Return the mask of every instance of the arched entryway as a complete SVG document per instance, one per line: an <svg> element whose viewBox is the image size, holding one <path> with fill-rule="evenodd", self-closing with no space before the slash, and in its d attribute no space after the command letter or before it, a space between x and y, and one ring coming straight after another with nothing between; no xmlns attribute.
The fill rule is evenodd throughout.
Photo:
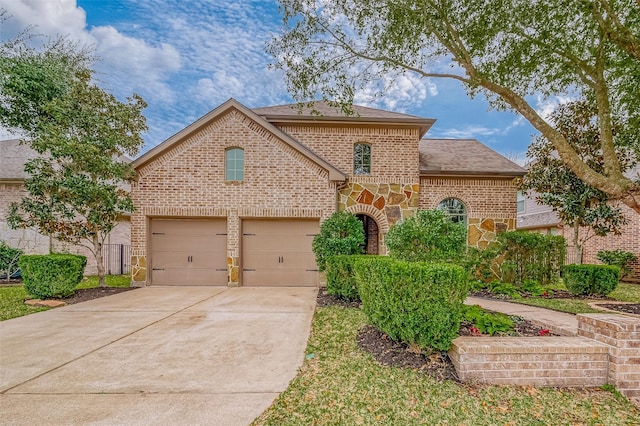
<svg viewBox="0 0 640 426"><path fill-rule="evenodd" d="M365 236L365 253L375 255L379 254L379 229L378 225L375 220L371 217L367 215L363 214L356 214L357 218L362 222Z"/></svg>

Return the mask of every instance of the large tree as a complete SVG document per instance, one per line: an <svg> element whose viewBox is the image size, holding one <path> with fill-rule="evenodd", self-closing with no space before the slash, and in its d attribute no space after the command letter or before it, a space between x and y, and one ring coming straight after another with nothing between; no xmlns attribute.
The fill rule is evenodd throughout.
<svg viewBox="0 0 640 426"><path fill-rule="evenodd" d="M87 51L61 38L33 48L35 40L28 35L0 44L0 124L21 136L21 141L40 154L25 165L25 170L30 176L25 182L28 193L21 201L11 206L8 222L14 228L36 227L43 233L65 242L83 245L95 255L101 286L105 286L105 270L102 257L102 247L109 232L114 228L121 216L133 211L133 202L123 185L135 177L132 168L122 155L135 155L143 144L141 133L146 130L146 121L141 112L146 105L136 94L122 102L96 85L92 79L91 59Z"/></svg>
<svg viewBox="0 0 640 426"><path fill-rule="evenodd" d="M562 160L581 180L623 202L640 214L640 185L623 175L613 134L613 123L617 118L640 130L640 2L633 0L551 0L545 1L515 0L315 0L280 0L284 14L284 31L269 44L268 49L277 60L275 66L285 70L289 89L298 101L311 100L319 94L342 105L347 112L356 92L364 87L379 87L377 94L384 95L385 87L381 82L404 73L414 73L425 78L449 78L463 83L471 96L483 92L492 107L517 111L550 141ZM597 171L582 160L563 134L538 112L532 100L536 97L549 98L557 96L593 96L597 110L597 123L604 167ZM638 156L640 149L636 140L633 148Z"/></svg>
<svg viewBox="0 0 640 426"><path fill-rule="evenodd" d="M565 224L573 228L572 242L577 258L581 261L583 244L594 236L604 236L610 233L619 234L626 220L619 206L612 202L609 195L579 179L558 157L554 147L549 140L542 136L537 136L529 147L527 155L531 161L527 174L523 179L521 189L537 191L537 202L551 206ZM550 123L563 135L585 164L601 173L604 169L604 164L600 141L600 133L594 117L597 113L592 102L585 99L561 105L549 116ZM617 147L616 153L621 162L622 169L626 170L636 165L629 148L620 142ZM614 123L614 137L623 137L624 127Z"/></svg>

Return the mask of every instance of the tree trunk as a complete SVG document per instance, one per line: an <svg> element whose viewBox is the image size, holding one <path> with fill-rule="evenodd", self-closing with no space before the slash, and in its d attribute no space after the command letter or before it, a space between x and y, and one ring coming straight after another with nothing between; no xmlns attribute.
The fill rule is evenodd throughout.
<svg viewBox="0 0 640 426"><path fill-rule="evenodd" d="M579 241L579 233L580 227L579 222L576 222L573 226L573 242L574 252L576 259L577 264L582 264L582 254L583 248Z"/></svg>
<svg viewBox="0 0 640 426"><path fill-rule="evenodd" d="M104 267L102 249L102 245L96 237L95 237L93 242L94 244L95 255L98 275L99 279L99 287L106 287L105 269Z"/></svg>

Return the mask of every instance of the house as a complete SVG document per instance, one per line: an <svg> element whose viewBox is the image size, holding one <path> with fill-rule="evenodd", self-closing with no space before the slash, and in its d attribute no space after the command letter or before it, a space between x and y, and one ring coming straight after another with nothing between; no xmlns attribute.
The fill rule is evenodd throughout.
<svg viewBox="0 0 640 426"><path fill-rule="evenodd" d="M38 155L27 144L21 144L18 139L0 141L0 240L12 247L21 249L27 254L46 254L50 251L75 253L87 256L87 266L85 270L85 275L93 275L97 273L95 258L87 248L58 241L40 233L35 229L20 229L14 230L9 227L6 220L11 204L19 202L27 193L24 182L28 175L24 170L25 163ZM103 250L107 273L115 274L128 273L129 267L129 259L130 225L128 217L124 217L107 237L106 245Z"/></svg>
<svg viewBox="0 0 640 426"><path fill-rule="evenodd" d="M564 236L568 245L565 263L569 264L576 263L598 264L602 263L596 258L599 250L622 250L634 253L639 258L631 264L632 272L632 278L640 278L640 216L632 209L621 203L616 203L621 209L627 220L627 224L623 226L620 235L610 234L603 237L593 235L591 229L583 228L579 230L579 239L586 240L583 246L582 259L572 248L574 234L573 228L565 224L558 216L551 206L537 203L538 192L532 191L526 194L518 192L517 229L546 234ZM640 173L640 165L626 174L636 178Z"/></svg>
<svg viewBox="0 0 640 426"><path fill-rule="evenodd" d="M230 99L134 161L137 178L131 188L136 210L131 216L132 285L295 285L318 286L318 274L310 244L322 221L338 210L350 211L362 220L366 231L368 253L385 254L384 238L391 226L419 209L447 208L453 219L467 223L469 245L484 247L501 231L516 229L516 186L513 179L526 173L523 169L475 140L422 139L436 120L358 106L354 106L355 116L348 116L324 102L316 102L306 108L288 105L249 109L234 99Z"/></svg>

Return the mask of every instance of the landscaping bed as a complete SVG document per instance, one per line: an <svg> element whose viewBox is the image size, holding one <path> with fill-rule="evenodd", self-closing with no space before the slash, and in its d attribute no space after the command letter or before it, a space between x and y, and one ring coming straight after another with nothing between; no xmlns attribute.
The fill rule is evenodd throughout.
<svg viewBox="0 0 640 426"><path fill-rule="evenodd" d="M618 304L612 303L602 304L598 303L597 306L600 307L625 313L635 314L636 315L640 315L640 304L636 303L630 303Z"/></svg>
<svg viewBox="0 0 640 426"><path fill-rule="evenodd" d="M372 325L366 325L359 330L357 337L357 344L363 350L371 354L375 360L383 365L401 368L407 368L421 372L437 380L458 380L455 369L446 352L442 351L435 351L431 353L424 353L418 346L411 346L403 342L392 340L389 336ZM526 320L518 319L514 322L514 331L509 335L516 337L529 337L550 336L554 334ZM350 301L336 297L327 293L325 288L320 288L317 297L317 307L339 306L349 308L360 308L360 301ZM472 323L464 320L460 325L459 336L476 336L480 338L487 335L478 334Z"/></svg>

